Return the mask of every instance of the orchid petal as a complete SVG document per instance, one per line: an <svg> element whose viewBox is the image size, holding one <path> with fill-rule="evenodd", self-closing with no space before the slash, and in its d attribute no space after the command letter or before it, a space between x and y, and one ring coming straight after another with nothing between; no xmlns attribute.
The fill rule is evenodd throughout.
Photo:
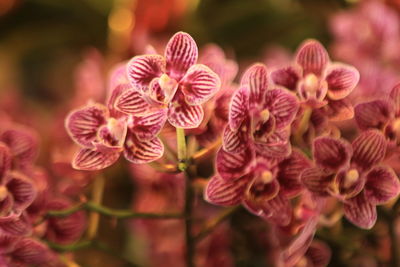
<svg viewBox="0 0 400 267"><path fill-rule="evenodd" d="M390 94L390 98L393 102L394 108L394 113L396 117L399 117L400 115L400 84L398 84L391 90Z"/></svg>
<svg viewBox="0 0 400 267"><path fill-rule="evenodd" d="M184 94L187 102L192 105L197 105L202 104L208 100L220 89L221 83L219 76L206 66L201 64L197 64L190 67L180 82L180 88Z"/></svg>
<svg viewBox="0 0 400 267"><path fill-rule="evenodd" d="M279 129L287 126L291 124L295 118L299 105L296 97L292 94L282 89L275 89L267 91L266 96L266 100L264 105L274 117L276 122L276 128Z"/></svg>
<svg viewBox="0 0 400 267"><path fill-rule="evenodd" d="M292 150L291 145L289 141L290 130L289 128L285 128L278 131L276 131L269 136L267 138L265 142L258 142L254 143L255 149L259 155L268 158L284 158L290 155Z"/></svg>
<svg viewBox="0 0 400 267"><path fill-rule="evenodd" d="M129 126L130 130L134 133L139 140L148 140L152 139L157 136L164 126L167 119L167 109L161 109L157 111L143 116L131 116Z"/></svg>
<svg viewBox="0 0 400 267"><path fill-rule="evenodd" d="M328 67L326 78L325 78L328 85L328 96L330 99L337 100L342 99L350 94L359 82L360 76L359 72L353 67L348 65L340 64L333 64Z"/></svg>
<svg viewBox="0 0 400 267"><path fill-rule="evenodd" d="M359 227L363 229L371 229L374 225L377 219L377 215L376 206L370 203L363 191L355 197L347 200L344 204L344 214L347 219L354 224Z"/></svg>
<svg viewBox="0 0 400 267"><path fill-rule="evenodd" d="M26 214L22 213L21 215L17 214L13 213L13 214L6 216L4 216L0 217L0 229L7 233L8 234L19 236L23 236L30 235L32 231L32 225L28 218Z"/></svg>
<svg viewBox="0 0 400 267"><path fill-rule="evenodd" d="M223 149L228 152L233 153L237 153L244 150L247 147L248 143L248 132L246 132L240 129L236 131L232 131L229 126L226 126L223 135Z"/></svg>
<svg viewBox="0 0 400 267"><path fill-rule="evenodd" d="M184 32L178 32L170 39L166 47L165 52L165 56L167 64L167 71L170 76L176 80L180 80L184 75L189 68L196 63L198 56L198 49L196 43L190 35Z"/></svg>
<svg viewBox="0 0 400 267"><path fill-rule="evenodd" d="M360 129L365 130L371 128L382 129L393 115L393 110L391 106L388 101L379 100L358 104L355 108L355 119Z"/></svg>
<svg viewBox="0 0 400 267"><path fill-rule="evenodd" d="M296 62L302 67L304 76L307 74L312 73L318 76L322 74L322 73L329 61L329 57L326 50L318 41L314 40L306 40L300 47L296 55Z"/></svg>
<svg viewBox="0 0 400 267"><path fill-rule="evenodd" d="M246 88L247 87L240 87L234 94L231 101L229 111L229 124L231 129L233 130L237 130L241 125L243 121L246 117L248 110L248 92Z"/></svg>
<svg viewBox="0 0 400 267"><path fill-rule="evenodd" d="M249 148L238 153L231 153L225 152L222 148L217 152L216 161L216 168L218 173L222 178L227 180L232 179L237 179L248 173L253 166L254 156L254 152Z"/></svg>
<svg viewBox="0 0 400 267"><path fill-rule="evenodd" d="M377 166L370 170L367 175L366 179L365 190L366 197L371 204L379 205L384 203L392 199L398 195L400 191L400 184L399 180L394 171L390 168L385 167L381 166Z"/></svg>
<svg viewBox="0 0 400 267"><path fill-rule="evenodd" d="M134 89L130 88L130 89L125 90L116 98L114 106L116 110L126 114L139 115L145 114L149 111L151 107L147 102L144 97L142 93Z"/></svg>
<svg viewBox="0 0 400 267"><path fill-rule="evenodd" d="M352 104L346 99L343 99L339 100L329 100L327 105L323 106L324 112L328 117L330 121L342 121L352 119L354 116L354 110Z"/></svg>
<svg viewBox="0 0 400 267"><path fill-rule="evenodd" d="M11 166L11 153L9 148L5 144L0 142L0 180L1 182L4 178L6 173L10 170Z"/></svg>
<svg viewBox="0 0 400 267"><path fill-rule="evenodd" d="M197 128L201 123L205 114L201 105L189 105L183 97L183 94L178 92L174 98L174 100L170 103L168 111L168 120L170 124L177 128L182 128L186 129Z"/></svg>
<svg viewBox="0 0 400 267"><path fill-rule="evenodd" d="M323 242L314 240L311 244L307 251L305 255L312 263L313 265L311 266L316 267L323 267L328 266L329 263L331 258L332 253L330 248L324 243Z"/></svg>
<svg viewBox="0 0 400 267"><path fill-rule="evenodd" d="M61 262L59 262L55 255L51 253L50 249L44 244L32 238L23 238L17 242L15 250L11 253L13 260L17 261L27 265L42 266L62 266Z"/></svg>
<svg viewBox="0 0 400 267"><path fill-rule="evenodd" d="M321 167L325 171L330 172L334 172L345 166L349 163L352 153L352 149L350 144L346 140L336 139L329 137L319 137L314 140L313 145L313 156L317 165Z"/></svg>
<svg viewBox="0 0 400 267"><path fill-rule="evenodd" d="M160 139L156 137L152 139L146 140L139 140L134 133L128 132L128 134L125 143L124 155L127 160L135 164L139 164L148 163L156 160L162 157L164 152L164 146Z"/></svg>
<svg viewBox="0 0 400 267"><path fill-rule="evenodd" d="M271 78L273 82L277 85L282 86L294 92L297 88L297 84L299 80L299 75L295 69L293 67L289 66L284 68L278 69L272 72L271 74Z"/></svg>
<svg viewBox="0 0 400 267"><path fill-rule="evenodd" d="M376 130L369 130L362 133L354 140L352 144L354 153L353 154L352 162L353 162L363 169L369 169L374 165L382 161L386 153L386 148L387 144L384 135L380 132Z"/></svg>
<svg viewBox="0 0 400 267"><path fill-rule="evenodd" d="M18 211L22 211L32 204L37 194L37 190L35 184L31 180L21 173L15 172L11 172L8 176L8 180L6 185L8 192L12 194L14 202L14 209Z"/></svg>
<svg viewBox="0 0 400 267"><path fill-rule="evenodd" d="M117 161L120 155L120 151L97 151L90 149L83 148L74 157L72 162L72 166L74 169L91 171L100 170L108 167Z"/></svg>
<svg viewBox="0 0 400 267"><path fill-rule="evenodd" d="M137 56L133 58L128 62L127 67L127 72L128 78L133 87L139 90L144 93L148 91L148 87L150 83L153 79L162 75L166 70L166 63L164 57L157 55L140 55L142 56Z"/></svg>
<svg viewBox="0 0 400 267"><path fill-rule="evenodd" d="M263 103L265 94L266 94L268 87L268 80L267 69L265 65L260 63L257 63L248 68L244 74L241 82L241 86L248 86L249 90L249 103L250 107L260 105Z"/></svg>
<svg viewBox="0 0 400 267"><path fill-rule="evenodd" d="M246 189L249 182L250 177L245 175L240 178L236 180L228 180L224 179L217 175L211 178L206 187L205 192L205 197L204 197L206 201L216 205L225 206L234 206L240 204L242 200L244 193L245 189Z"/></svg>
<svg viewBox="0 0 400 267"><path fill-rule="evenodd" d="M104 106L100 104L92 104L81 108L77 109L69 113L66 119L65 124L66 129L71 138L78 144L85 147L89 148L93 146L92 142L96 139L98 129L101 125L105 124L108 117L109 116L108 109Z"/></svg>
<svg viewBox="0 0 400 267"><path fill-rule="evenodd" d="M328 175L324 173L318 168L312 167L314 168L309 168L304 170L301 175L301 181L306 188L313 193L318 195L325 196L327 195L329 185L331 184L334 178L334 176L332 175Z"/></svg>

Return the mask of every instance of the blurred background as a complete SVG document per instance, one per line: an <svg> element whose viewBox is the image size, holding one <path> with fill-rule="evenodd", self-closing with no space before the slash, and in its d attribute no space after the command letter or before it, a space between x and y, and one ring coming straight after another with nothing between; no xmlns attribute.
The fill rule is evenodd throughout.
<svg viewBox="0 0 400 267"><path fill-rule="evenodd" d="M0 109L18 122L32 126L40 132L42 141L40 160L42 164L63 156L63 148L71 144L63 130L63 118L70 109L83 104L90 98L100 101L104 100L109 69L115 64L147 51L149 43L159 52L173 33L182 30L191 34L197 42L199 47L211 42L220 45L230 58L236 59L241 70L256 60L271 64L287 61L295 49L305 38L316 38L333 52L333 58L342 60L340 49L334 50L341 32L332 24L337 14L358 9L362 0L69 0L0 0ZM255 223L256 219L244 212L240 212L232 221L241 235L236 234L235 262L237 266L265 266L263 243L252 242L251 237L255 233L268 231L265 226ZM123 251L124 258L142 260L143 245L137 240L126 240L126 228L111 220L106 220L101 229L101 238L111 244L114 250ZM127 173L117 166L107 170L105 175L113 177L113 182L107 185L105 205L124 208L130 206L134 189L126 178ZM124 259L119 260L108 254L89 249L75 254L80 266L129 266ZM332 266L347 266L339 255L349 252L335 241L324 240L333 248ZM369 236L365 232L347 224L350 232L362 237L362 242L366 242L373 251L381 231ZM385 60L385 66L397 66L390 69L392 76L386 79L387 85L374 81L380 86L390 89L399 72L396 58L393 62ZM379 1L396 16L400 7L400 0ZM349 266L379 266L375 265L356 265L352 262ZM245 227L241 222L246 221L250 223ZM55 133L64 138L54 138ZM355 29L359 34L363 27Z"/></svg>

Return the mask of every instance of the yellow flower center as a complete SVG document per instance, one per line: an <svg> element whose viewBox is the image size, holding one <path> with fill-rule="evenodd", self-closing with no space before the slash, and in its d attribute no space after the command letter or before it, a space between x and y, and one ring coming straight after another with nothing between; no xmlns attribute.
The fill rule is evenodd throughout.
<svg viewBox="0 0 400 267"><path fill-rule="evenodd" d="M269 171L264 171L263 173L262 171L261 178L261 179L264 184L268 184L268 183L272 182L273 178L273 174Z"/></svg>
<svg viewBox="0 0 400 267"><path fill-rule="evenodd" d="M350 169L346 174L344 182L344 188L349 188L351 186L358 180L359 176L359 172L355 169Z"/></svg>
<svg viewBox="0 0 400 267"><path fill-rule="evenodd" d="M319 85L319 81L318 77L314 74L308 74L304 79L304 83L303 83L305 91L309 93L311 95L315 95L316 91L317 92Z"/></svg>
<svg viewBox="0 0 400 267"><path fill-rule="evenodd" d="M0 201L2 201L7 197L8 191L6 187L4 186L0 186Z"/></svg>

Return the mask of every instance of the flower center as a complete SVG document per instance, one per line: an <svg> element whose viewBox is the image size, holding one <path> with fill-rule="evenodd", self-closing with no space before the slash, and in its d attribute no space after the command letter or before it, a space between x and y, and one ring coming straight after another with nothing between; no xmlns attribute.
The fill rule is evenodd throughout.
<svg viewBox="0 0 400 267"><path fill-rule="evenodd" d="M264 122L268 120L270 116L270 113L268 109L265 109L261 111L260 114L261 120Z"/></svg>
<svg viewBox="0 0 400 267"><path fill-rule="evenodd" d="M319 81L318 77L314 74L310 73L312 74L305 75L307 76L304 79L304 83L303 85L306 92L310 95L315 96L319 86Z"/></svg>
<svg viewBox="0 0 400 267"><path fill-rule="evenodd" d="M396 121L395 119L392 125L392 128L395 134L397 139L400 139L400 119L396 119Z"/></svg>
<svg viewBox="0 0 400 267"><path fill-rule="evenodd" d="M273 176L271 172L269 171L264 171L263 173L262 171L261 177L261 181L265 184L271 183L273 179Z"/></svg>
<svg viewBox="0 0 400 267"><path fill-rule="evenodd" d="M352 169L348 171L345 176L344 185L343 183L344 188L348 188L352 186L359 178L359 173L356 169Z"/></svg>
<svg viewBox="0 0 400 267"><path fill-rule="evenodd" d="M177 82L175 79L171 78L166 74L162 74L159 78L158 82L160 87L162 90L164 95L162 100L164 103L168 103L173 97L175 94L175 93L177 86Z"/></svg>
<svg viewBox="0 0 400 267"><path fill-rule="evenodd" d="M8 193L8 191L6 187L4 186L0 186L0 201L2 201L7 197Z"/></svg>

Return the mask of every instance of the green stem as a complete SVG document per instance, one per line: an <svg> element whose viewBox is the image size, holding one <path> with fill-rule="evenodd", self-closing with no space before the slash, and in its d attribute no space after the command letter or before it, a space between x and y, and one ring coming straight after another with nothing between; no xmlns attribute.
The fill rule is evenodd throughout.
<svg viewBox="0 0 400 267"><path fill-rule="evenodd" d="M111 217L119 219L131 219L135 218L150 219L177 219L185 217L181 214L175 214L173 213L169 214L147 213L134 212L130 210L121 210L113 209L91 202L87 202L85 203L81 203L75 206L68 209L63 210L59 210L49 211L46 216L64 217L69 215L80 210L86 210L95 212L105 216Z"/></svg>
<svg viewBox="0 0 400 267"><path fill-rule="evenodd" d="M92 202L98 205L101 205L102 200L104 191L105 181L105 177L102 175L98 175L100 176L96 177L93 185L92 194ZM87 232L87 236L89 240L94 239L97 234L99 223L100 218L99 213L93 211L93 212L90 213L89 218L89 222Z"/></svg>
<svg viewBox="0 0 400 267"><path fill-rule="evenodd" d="M178 165L178 169L182 171L182 172L186 170L187 166L187 152L185 136L184 129L180 128L176 128L177 143L177 147Z"/></svg>

